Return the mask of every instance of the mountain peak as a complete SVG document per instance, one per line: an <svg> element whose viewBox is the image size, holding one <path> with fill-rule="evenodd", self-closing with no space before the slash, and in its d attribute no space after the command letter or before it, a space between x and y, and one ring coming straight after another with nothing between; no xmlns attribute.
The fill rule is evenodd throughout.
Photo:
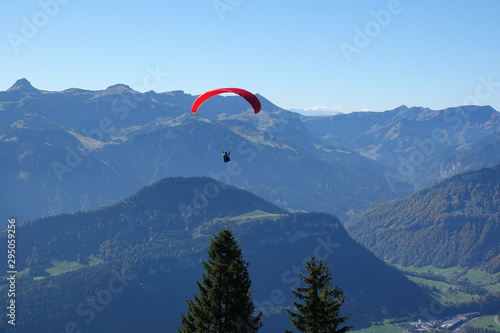
<svg viewBox="0 0 500 333"><path fill-rule="evenodd" d="M212 178L204 177L171 177L162 179L151 185L144 187L133 195L121 203L127 205L131 205L135 207L139 207L144 211L166 211L177 212L184 217L188 217L192 219L201 218L214 218L223 214L227 216L237 216L255 210L265 211L269 213L285 213L286 211L279 207L251 193L233 186L222 183Z"/></svg>
<svg viewBox="0 0 500 333"><path fill-rule="evenodd" d="M13 86L12 86L6 91L21 91L27 93L37 93L40 91L39 90L33 87L29 81L25 78L21 78L15 82Z"/></svg>
<svg viewBox="0 0 500 333"><path fill-rule="evenodd" d="M127 85L123 84L116 84L106 88L105 92L108 93L113 93L120 94L125 92L130 93L136 93L136 91L131 88Z"/></svg>

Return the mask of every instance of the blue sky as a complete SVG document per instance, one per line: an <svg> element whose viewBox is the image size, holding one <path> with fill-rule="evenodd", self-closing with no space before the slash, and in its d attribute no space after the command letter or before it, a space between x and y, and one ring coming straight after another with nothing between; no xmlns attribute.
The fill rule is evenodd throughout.
<svg viewBox="0 0 500 333"><path fill-rule="evenodd" d="M0 90L7 90L17 79L25 77L38 89L57 91L75 87L93 90L100 90L117 83L126 84L139 91L154 90L158 92L181 90L193 94L220 87L240 87L263 95L282 108L349 112L362 110L381 111L395 108L400 105L429 107L435 109L467 104L490 105L500 111L500 1L433 1L429 0L351 1L328 0L320 1L208 0L115 1L73 0L26 0L21 2L0 0Z"/></svg>

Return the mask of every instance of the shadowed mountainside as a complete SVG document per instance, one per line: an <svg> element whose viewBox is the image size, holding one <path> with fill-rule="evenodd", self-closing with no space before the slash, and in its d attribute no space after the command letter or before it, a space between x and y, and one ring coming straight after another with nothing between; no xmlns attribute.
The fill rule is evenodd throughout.
<svg viewBox="0 0 500 333"><path fill-rule="evenodd" d="M83 329L95 332L153 332L174 331L179 325L179 317L186 309L185 300L192 296L202 272L201 260L206 259L206 250L212 236L222 228L230 228L241 246L245 260L250 262L249 274L252 280L253 298L258 309L265 313L263 333L291 328L284 308L290 307L294 299L289 288L301 285L297 273L302 272L303 262L313 255L325 259L333 274L333 282L345 291L347 299L344 311L351 314L351 324L382 318L407 316L432 301L423 291L394 268L388 266L350 238L337 218L325 213L290 213L250 193L208 178L176 178L165 179L143 189L124 201L102 209L35 220L18 226L17 238L24 241L17 254L18 268L19 293L17 297L19 322L16 332L31 332L35 329L62 330L69 321ZM6 246L6 238L0 237L0 247ZM3 278L0 292L4 292L7 282ZM96 301L94 309L88 300Z"/></svg>

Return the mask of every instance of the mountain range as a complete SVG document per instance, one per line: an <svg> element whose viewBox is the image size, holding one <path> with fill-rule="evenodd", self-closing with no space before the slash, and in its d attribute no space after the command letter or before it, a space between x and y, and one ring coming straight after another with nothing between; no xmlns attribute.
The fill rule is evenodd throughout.
<svg viewBox="0 0 500 333"><path fill-rule="evenodd" d="M121 83L96 92L74 88L58 92L35 89L26 79L20 79L8 90L0 93L0 151L3 161L0 167L0 209L8 216L15 216L20 221L67 212L93 209L122 200L139 189L165 177L180 176L207 176L247 189L280 206L295 211L326 211L344 221L377 203L409 195L415 190L464 171L493 165L499 159L498 135L500 131L498 112L489 107L459 107L436 111L418 107L408 108L404 106L386 112L359 112L329 116L306 117L280 108L258 94L263 110L255 116L244 100L236 96L217 96L206 102L197 115L190 115L190 106L196 97L180 91L140 93ZM221 150L231 150L234 163L226 165L221 163Z"/></svg>
<svg viewBox="0 0 500 333"><path fill-rule="evenodd" d="M19 79L9 90L0 93L0 209L5 217L0 228L11 216L18 221L16 257L18 267L18 332L33 332L43 325L48 331L153 332L176 327L202 272L202 262L211 237L223 227L232 229L249 264L257 308L265 313L265 333L291 329L284 310L292 305L291 287L299 285L298 275L305 260L313 254L326 259L336 283L345 291L348 301L342 309L358 327L377 319L409 317L438 303L430 295L380 259L399 265L476 268L494 274L500 270L499 227L499 113L488 106L462 106L438 110L403 106L383 112L358 112L328 116L305 116L284 110L258 94L263 110L256 116L243 99L235 96L217 96L206 102L195 116L189 112L195 97L182 91L140 93L121 83L96 92L74 88L58 92L35 89L26 79ZM221 150L231 150L231 163L222 163ZM0 248L6 248L6 231L0 232ZM2 279L0 293L6 292L7 280Z"/></svg>
<svg viewBox="0 0 500 333"><path fill-rule="evenodd" d="M259 95L263 110L257 116L249 111L245 101L235 96L217 96L206 102L196 115L190 114L190 106L195 97L179 91L164 93L138 93L124 85L115 85L101 91L88 91L74 88L59 92L49 92L36 89L26 79L20 79L8 91L0 92L0 150L4 162L0 165L1 197L0 208L8 216L15 216L20 221L67 212L92 209L122 200L139 189L165 177L178 176L208 176L249 190L274 203L292 210L321 211L332 213L344 220L380 201L393 199L409 193L411 185L404 182L392 188L383 177L388 169L379 163L355 153L325 143L307 130L298 114L281 109ZM225 165L221 162L221 150L230 150L233 163Z"/></svg>
<svg viewBox="0 0 500 333"><path fill-rule="evenodd" d="M462 172L492 166L499 161L500 151L500 113L489 106L468 105L448 108L441 110L433 110L422 107L408 107L403 105L395 109L383 112L357 112L332 116L304 117L303 122L311 133L338 147L347 149L379 162L393 170L385 176L392 185L404 180L412 183L417 190L427 187L439 181Z"/></svg>
<svg viewBox="0 0 500 333"><path fill-rule="evenodd" d="M29 221L18 226L16 236L20 244L16 256L18 276L16 301L18 305L16 332L61 331L68 325L92 332L173 332L179 325L179 316L186 311L186 302L196 291L196 281L200 279L202 271L201 260L206 260L206 252L210 239L222 228L230 228L242 248L244 257L250 264L249 270L256 307L265 314L263 332L276 332L291 328L285 309L290 307L294 298L290 289L300 285L299 272L304 272L303 264L312 255L324 259L333 274L333 282L344 290L347 301L342 310L351 314L350 323L360 325L370 320L411 315L432 302L426 292L350 238L337 218L325 213L290 213L250 193L210 178L201 177L187 178L176 177L164 179L144 188L125 200L110 206L87 212L66 214ZM8 281L3 278L0 292L5 293ZM0 248L6 247L6 237L0 236Z"/></svg>

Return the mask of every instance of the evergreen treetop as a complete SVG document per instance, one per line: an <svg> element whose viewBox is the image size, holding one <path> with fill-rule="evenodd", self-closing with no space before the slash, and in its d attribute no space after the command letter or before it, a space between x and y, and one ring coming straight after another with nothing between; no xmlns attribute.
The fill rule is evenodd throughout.
<svg viewBox="0 0 500 333"><path fill-rule="evenodd" d="M340 316L340 309L344 302L344 296L342 291L338 286L332 287L330 274L327 266L323 266L323 260L317 262L314 256L306 263L307 276L299 273L300 278L308 285L305 287L298 287L291 291L300 302L294 302L296 312L288 310L291 322L299 331L309 333L346 333L352 327L346 326L339 328L339 326L345 322L348 316Z"/></svg>
<svg viewBox="0 0 500 333"><path fill-rule="evenodd" d="M192 333L199 332L208 333L212 332L221 333L231 332L240 333L248 333L257 332L262 325L261 318L263 314L254 315L255 310L251 297L251 283L248 272L248 262L244 261L241 250L231 232L224 228L213 238L208 251L208 261L202 261L206 272L202 276L201 282L196 282L200 293L193 296L193 300L188 300L188 313L181 316L182 327L177 332L184 333Z"/></svg>

